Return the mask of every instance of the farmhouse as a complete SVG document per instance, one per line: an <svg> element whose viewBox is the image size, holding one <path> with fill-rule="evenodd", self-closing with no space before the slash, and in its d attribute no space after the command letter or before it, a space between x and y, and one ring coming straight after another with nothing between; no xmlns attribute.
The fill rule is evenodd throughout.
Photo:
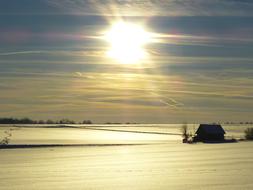
<svg viewBox="0 0 253 190"><path fill-rule="evenodd" d="M225 132L221 125L215 124L200 124L199 128L198 129L195 134L194 141L223 141L224 139Z"/></svg>

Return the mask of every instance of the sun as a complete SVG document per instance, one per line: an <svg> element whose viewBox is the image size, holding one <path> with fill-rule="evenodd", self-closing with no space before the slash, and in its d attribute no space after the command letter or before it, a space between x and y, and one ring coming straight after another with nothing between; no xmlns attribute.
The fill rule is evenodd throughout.
<svg viewBox="0 0 253 190"><path fill-rule="evenodd" d="M126 64L130 64L137 63L141 60L147 57L147 53L144 48L145 44L147 44L150 40L150 34L144 30L144 28L140 25L129 23L123 22L119 22L114 24L108 32L106 32L105 39L109 42L110 46L110 48L108 52L107 53L108 56L116 60L121 63Z"/></svg>

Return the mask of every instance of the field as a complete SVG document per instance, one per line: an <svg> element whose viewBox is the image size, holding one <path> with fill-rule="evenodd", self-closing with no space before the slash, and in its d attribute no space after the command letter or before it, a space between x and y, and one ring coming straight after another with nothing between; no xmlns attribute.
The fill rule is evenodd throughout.
<svg viewBox="0 0 253 190"><path fill-rule="evenodd" d="M253 169L253 142L223 143L225 144L206 144L202 143L192 144L181 144L180 125L143 125L119 126L103 125L97 126L93 125L91 126L73 126L69 128L63 128L39 126L28 126L24 127L18 126L0 126L0 137L4 138L4 131L11 129L11 144L30 144L53 145L57 144L64 145L70 145L77 144L81 146L34 148L6 149L0 150L0 189L6 190L23 189L36 189L41 190L48 189L85 189L89 190L112 189L151 190L184 189L253 189L252 173ZM243 137L244 126L225 126L228 136L239 138ZM192 130L195 125L191 125Z"/></svg>

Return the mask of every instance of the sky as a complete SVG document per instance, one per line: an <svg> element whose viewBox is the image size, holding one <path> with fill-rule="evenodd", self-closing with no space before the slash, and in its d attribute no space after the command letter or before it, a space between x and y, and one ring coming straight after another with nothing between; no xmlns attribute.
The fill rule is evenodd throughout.
<svg viewBox="0 0 253 190"><path fill-rule="evenodd" d="M89 119L96 123L111 122L130 122L147 123L218 122L231 121L235 122L252 120L253 110L253 1L247 0L99 0L0 0L0 117L29 117L35 119L56 119L67 118L79 121ZM145 45L146 58L141 60L136 64L123 64L107 55L110 44L103 37L112 26L119 21L131 23L142 27L156 38Z"/></svg>

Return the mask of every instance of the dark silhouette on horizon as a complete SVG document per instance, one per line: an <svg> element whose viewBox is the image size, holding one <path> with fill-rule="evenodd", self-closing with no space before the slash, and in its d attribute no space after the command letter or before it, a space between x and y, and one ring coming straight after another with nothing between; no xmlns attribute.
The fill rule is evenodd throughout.
<svg viewBox="0 0 253 190"><path fill-rule="evenodd" d="M0 118L0 124L92 124L92 121L90 120L83 120L82 122L78 123L73 120L72 120L65 118L64 118L60 120L55 121L50 119L46 120L33 120L29 118L25 117L26 118L17 119L19 118L13 118L9 117L11 118Z"/></svg>
<svg viewBox="0 0 253 190"><path fill-rule="evenodd" d="M195 134L196 135L193 140L194 141L196 142L201 141L224 141L225 139L224 135L227 133L225 131L220 124L200 124L200 125Z"/></svg>

